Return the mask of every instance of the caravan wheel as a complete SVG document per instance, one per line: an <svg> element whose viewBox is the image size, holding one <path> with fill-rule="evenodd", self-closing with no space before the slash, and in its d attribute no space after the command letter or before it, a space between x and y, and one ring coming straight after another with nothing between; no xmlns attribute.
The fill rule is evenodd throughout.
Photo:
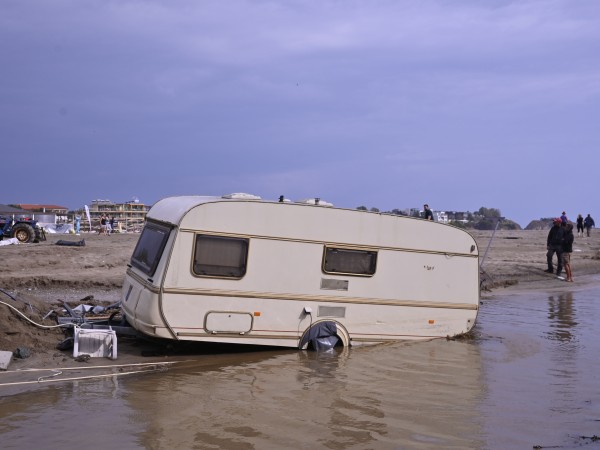
<svg viewBox="0 0 600 450"><path fill-rule="evenodd" d="M314 323L304 332L300 340L299 349L310 349L318 351L329 350L337 346L349 347L350 343L349 335L344 326L335 321L327 320L323 320Z"/></svg>

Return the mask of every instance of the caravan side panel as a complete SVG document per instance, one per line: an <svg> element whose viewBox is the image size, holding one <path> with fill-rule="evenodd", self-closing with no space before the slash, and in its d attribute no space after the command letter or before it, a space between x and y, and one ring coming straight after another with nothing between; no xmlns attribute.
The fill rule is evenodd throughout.
<svg viewBox="0 0 600 450"><path fill-rule="evenodd" d="M313 321L332 320L347 330L353 342L371 342L394 339L430 338L467 332L473 325L477 314L479 297L477 247L471 235L452 227L416 219L310 206L257 202L216 202L197 206L182 218L161 287L160 314L171 333L179 339L209 340L257 344L294 346ZM249 240L247 271L240 279L195 276L192 269L195 237L199 234L240 237ZM335 246L368 249L377 251L377 270L373 276L357 276L324 272L322 266L325 246ZM223 325L223 330L215 329L215 317L223 324L239 323L244 325Z"/></svg>

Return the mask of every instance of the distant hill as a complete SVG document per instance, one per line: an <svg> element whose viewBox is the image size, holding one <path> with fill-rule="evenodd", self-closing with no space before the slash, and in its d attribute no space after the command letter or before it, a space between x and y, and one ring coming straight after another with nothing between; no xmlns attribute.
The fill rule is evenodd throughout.
<svg viewBox="0 0 600 450"><path fill-rule="evenodd" d="M529 223L525 229L526 230L548 230L553 226L553 222L554 218L542 218L538 220L534 220Z"/></svg>
<svg viewBox="0 0 600 450"><path fill-rule="evenodd" d="M522 230L521 226L517 223L509 219L501 218L500 219L494 218L482 218L471 223L467 224L467 228L472 228L480 230L492 230L496 228L496 223L498 222L497 230Z"/></svg>

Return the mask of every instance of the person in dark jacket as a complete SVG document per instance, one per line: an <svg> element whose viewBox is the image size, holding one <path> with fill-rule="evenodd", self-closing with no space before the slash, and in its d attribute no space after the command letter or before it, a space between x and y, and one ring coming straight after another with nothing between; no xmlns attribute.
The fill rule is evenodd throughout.
<svg viewBox="0 0 600 450"><path fill-rule="evenodd" d="M578 214L576 222L577 224L577 232L579 238L579 236L583 237L584 231L584 219L582 215L580 214Z"/></svg>
<svg viewBox="0 0 600 450"><path fill-rule="evenodd" d="M570 223L568 223L565 228L562 257L563 261L563 265L565 270L567 282L573 282L572 271L570 260L571 254L573 250L574 235L573 234L573 225Z"/></svg>
<svg viewBox="0 0 600 450"><path fill-rule="evenodd" d="M592 219L589 213L584 220L584 226L586 230L587 237L590 237L590 231L592 227L595 227L595 224L593 218Z"/></svg>
<svg viewBox="0 0 600 450"><path fill-rule="evenodd" d="M424 216L425 220L433 221L434 220L433 215L433 213L429 207L428 203L427 205L426 203L424 206Z"/></svg>
<svg viewBox="0 0 600 450"><path fill-rule="evenodd" d="M556 274L560 276L562 269L562 253L565 229L561 225L563 221L559 218L554 218L553 225L548 234L547 241L547 262L548 268L545 272L550 273L554 273L553 266L553 257L556 252L557 258L557 267Z"/></svg>

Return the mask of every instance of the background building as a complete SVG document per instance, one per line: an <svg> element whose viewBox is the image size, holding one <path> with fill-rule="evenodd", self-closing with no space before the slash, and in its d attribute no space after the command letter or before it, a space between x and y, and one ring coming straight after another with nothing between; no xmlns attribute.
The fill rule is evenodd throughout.
<svg viewBox="0 0 600 450"><path fill-rule="evenodd" d="M17 204L16 206L31 213L30 216L39 222L42 226L45 224L62 224L69 221L68 208L63 206L51 204Z"/></svg>
<svg viewBox="0 0 600 450"><path fill-rule="evenodd" d="M92 222L92 227L99 227L100 219L103 214L114 217L116 225L115 229L121 231L140 231L145 221L147 213L150 207L142 203L137 199L122 203L117 203L107 200L98 199L93 200L89 208L90 215ZM87 219L82 215L82 221Z"/></svg>

